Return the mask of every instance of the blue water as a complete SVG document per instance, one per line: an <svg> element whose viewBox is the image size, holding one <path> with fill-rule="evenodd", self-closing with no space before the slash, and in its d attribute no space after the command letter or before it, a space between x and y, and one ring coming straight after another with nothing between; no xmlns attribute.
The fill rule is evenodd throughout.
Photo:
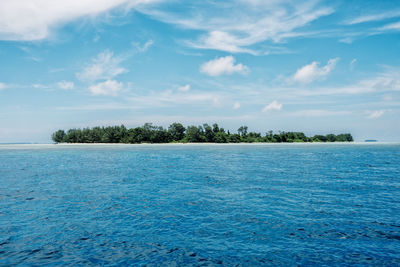
<svg viewBox="0 0 400 267"><path fill-rule="evenodd" d="M246 266L269 265L400 265L400 145L271 145L137 146L44 146L0 146L0 265L42 266L130 265L219 265L230 266L238 264Z"/></svg>

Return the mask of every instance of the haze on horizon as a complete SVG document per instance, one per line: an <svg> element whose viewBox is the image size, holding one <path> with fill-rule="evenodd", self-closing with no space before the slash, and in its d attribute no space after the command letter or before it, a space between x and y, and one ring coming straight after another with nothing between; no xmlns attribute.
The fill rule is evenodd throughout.
<svg viewBox="0 0 400 267"><path fill-rule="evenodd" d="M265 134L268 130L301 131L308 135L351 132L356 141L375 139L382 141L400 141L400 6L398 1L355 1L293 1L232 0L226 1L160 0L73 0L65 1L43 0L2 0L0 4L0 143L19 142L50 142L51 134L58 129L64 129L125 124L129 128L149 122L166 127L174 122L192 125L215 122L226 129L234 131L244 124L255 131Z"/></svg>

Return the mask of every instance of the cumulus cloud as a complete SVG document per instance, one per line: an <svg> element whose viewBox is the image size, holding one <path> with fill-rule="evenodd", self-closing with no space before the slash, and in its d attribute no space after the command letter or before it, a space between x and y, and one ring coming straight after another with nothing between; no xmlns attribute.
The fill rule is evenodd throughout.
<svg viewBox="0 0 400 267"><path fill-rule="evenodd" d="M340 58L333 58L335 59L330 59L326 65L322 67L319 67L319 62L315 61L298 69L292 78L293 81L303 83L310 83L318 79L321 79L326 77L335 67L339 59Z"/></svg>
<svg viewBox="0 0 400 267"><path fill-rule="evenodd" d="M111 79L123 73L126 73L128 70L120 66L120 64L125 58L114 56L113 52L106 50L99 54L96 58L92 59L92 62L85 67L82 72L76 74L77 78L82 81L93 81Z"/></svg>
<svg viewBox="0 0 400 267"><path fill-rule="evenodd" d="M234 108L236 110L240 108L241 106L240 102L235 102L233 106L233 110Z"/></svg>
<svg viewBox="0 0 400 267"><path fill-rule="evenodd" d="M181 86L177 89L182 92L188 92L191 88L192 87L188 84L187 84L183 86Z"/></svg>
<svg viewBox="0 0 400 267"><path fill-rule="evenodd" d="M235 58L232 56L228 56L224 57L218 58L211 60L201 65L200 70L201 72L206 74L210 76L217 76L225 74L229 75L235 73L245 74L249 71L248 67L240 63L235 65Z"/></svg>
<svg viewBox="0 0 400 267"><path fill-rule="evenodd" d="M377 110L373 111L370 111L366 113L368 114L367 118L371 119L375 119L381 117L385 112L385 110Z"/></svg>
<svg viewBox="0 0 400 267"><path fill-rule="evenodd" d="M123 88L123 84L124 83L113 80L106 80L105 82L101 82L91 86L87 89L94 95L98 95L113 96L117 96L119 93Z"/></svg>
<svg viewBox="0 0 400 267"><path fill-rule="evenodd" d="M274 101L267 105L262 109L262 112L275 111L279 111L281 110L283 105L279 103L275 100Z"/></svg>
<svg viewBox="0 0 400 267"><path fill-rule="evenodd" d="M161 0L70 0L66 1L46 0L2 0L0 3L0 39L5 40L27 41L47 39L53 29L68 22L84 17L94 17L108 11L119 7L125 10L160 1Z"/></svg>
<svg viewBox="0 0 400 267"><path fill-rule="evenodd" d="M74 85L75 86L73 82L62 80L64 81L61 81L57 83L58 87L64 90L69 90L74 89Z"/></svg>

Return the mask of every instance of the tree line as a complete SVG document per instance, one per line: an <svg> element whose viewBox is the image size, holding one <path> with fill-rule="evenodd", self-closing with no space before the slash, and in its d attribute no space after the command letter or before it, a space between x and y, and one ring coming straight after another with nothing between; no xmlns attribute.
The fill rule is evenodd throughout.
<svg viewBox="0 0 400 267"><path fill-rule="evenodd" d="M199 143L203 142L218 143L238 143L242 142L247 143L257 142L274 143L313 142L349 142L353 141L352 135L348 133L335 135L336 134L318 135L308 137L302 132L281 132L275 133L269 130L265 135L255 132L248 132L248 126L241 126L236 133L231 133L220 127L216 123L212 125L204 124L201 126L189 126L185 128L181 123L173 123L166 129L162 127L153 125L152 123L146 123L143 126L129 129L123 125L117 126L85 128L81 129L59 130L52 134L52 140L57 143L153 143L172 143L176 142L183 143Z"/></svg>

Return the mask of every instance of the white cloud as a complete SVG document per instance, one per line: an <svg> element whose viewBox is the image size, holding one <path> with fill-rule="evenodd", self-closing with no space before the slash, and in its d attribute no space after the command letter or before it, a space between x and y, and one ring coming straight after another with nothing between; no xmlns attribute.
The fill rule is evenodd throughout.
<svg viewBox="0 0 400 267"><path fill-rule="evenodd" d="M143 108L154 107L175 107L178 105L188 105L192 107L197 105L209 108L211 106L217 107L221 107L223 103L220 103L228 99L228 95L223 93L215 92L194 93L190 92L175 92L171 90L167 90L161 93L154 91L149 94L145 95L141 94L135 94L127 98L127 99L131 101L133 105L137 107L139 106Z"/></svg>
<svg viewBox="0 0 400 267"><path fill-rule="evenodd" d="M42 84L36 83L38 84L32 84L32 87L38 89L46 89L50 87L49 85Z"/></svg>
<svg viewBox="0 0 400 267"><path fill-rule="evenodd" d="M391 23L384 26L378 29L381 30L400 30L400 20L399 22Z"/></svg>
<svg viewBox="0 0 400 267"><path fill-rule="evenodd" d="M292 78L293 81L303 83L310 83L318 79L324 78L325 77L334 69L339 58L333 58L335 59L330 59L326 65L322 67L319 67L319 62L315 61L298 69Z"/></svg>
<svg viewBox="0 0 400 267"><path fill-rule="evenodd" d="M107 81L96 84L89 87L88 90L94 95L117 96L119 93L123 88L123 84L124 83L113 80L107 80Z"/></svg>
<svg viewBox="0 0 400 267"><path fill-rule="evenodd" d="M0 3L0 39L5 40L15 40L19 41L23 40L27 41L47 39L53 29L71 21L84 17L93 17L119 7L125 10L147 4L157 2L160 0L69 0L65 1L49 0L2 0Z"/></svg>
<svg viewBox="0 0 400 267"><path fill-rule="evenodd" d="M240 108L241 106L240 102L235 102L233 106L233 110L234 108L236 110Z"/></svg>
<svg viewBox="0 0 400 267"><path fill-rule="evenodd" d="M352 37L344 37L346 38L339 39L339 42L347 44L352 44L354 42L354 38Z"/></svg>
<svg viewBox="0 0 400 267"><path fill-rule="evenodd" d="M315 109L311 109L309 110L301 110L294 112L290 114L291 116L302 117L325 117L330 116L347 115L352 113L348 111L335 111L327 110Z"/></svg>
<svg viewBox="0 0 400 267"><path fill-rule="evenodd" d="M235 65L235 58L232 56L228 56L224 57L218 58L211 60L201 65L200 70L202 72L210 76L218 76L223 74L227 74L229 75L235 73L239 73L244 74L248 72L249 68L246 66L240 63Z"/></svg>
<svg viewBox="0 0 400 267"><path fill-rule="evenodd" d="M3 83L0 83L0 90L7 88L5 87L7 86Z"/></svg>
<svg viewBox="0 0 400 267"><path fill-rule="evenodd" d="M195 48L206 49L212 49L225 51L233 53L239 53L239 52L243 53L258 54L254 50L244 48L238 45L240 41L233 35L227 32L217 31L218 30L209 32L207 35L200 37L199 41L193 42L187 42L188 45Z"/></svg>
<svg viewBox="0 0 400 267"><path fill-rule="evenodd" d="M267 105L262 109L262 112L275 111L279 111L281 110L283 105L279 103L275 100L274 101Z"/></svg>
<svg viewBox="0 0 400 267"><path fill-rule="evenodd" d="M150 39L151 40L149 40L143 44L141 44L137 42L131 43L134 45L138 52L144 53L145 52L154 44L154 41Z"/></svg>
<svg viewBox="0 0 400 267"><path fill-rule="evenodd" d="M79 111L87 111L108 110L132 110L139 109L137 106L129 105L130 104L111 102L113 103L90 104L89 105L71 106L58 106L57 105L56 110Z"/></svg>
<svg viewBox="0 0 400 267"><path fill-rule="evenodd" d="M74 89L74 85L75 86L73 82L62 80L64 81L61 81L57 83L58 87L64 90L69 90Z"/></svg>
<svg viewBox="0 0 400 267"><path fill-rule="evenodd" d="M207 49L212 49L235 53L241 52L246 53L258 54L260 51L254 49L252 46L266 41L275 42L281 42L287 39L309 35L307 32L300 32L299 29L322 17L333 13L333 8L321 6L317 1L306 1L286 0L284 1L237 0L233 1L187 1L180 4L179 12L170 9L166 11L155 8L139 8L140 11L149 15L156 19L179 26L186 29L192 29L204 32L195 40L187 41L186 44L194 48Z"/></svg>
<svg viewBox="0 0 400 267"><path fill-rule="evenodd" d="M140 49L139 48L140 52L145 52L154 44L153 40L148 40Z"/></svg>
<svg viewBox="0 0 400 267"><path fill-rule="evenodd" d="M398 71L396 71L392 72L384 73L372 78L360 81L357 87L372 92L379 91L400 91L400 78L399 74L400 74Z"/></svg>
<svg viewBox="0 0 400 267"><path fill-rule="evenodd" d="M367 112L368 114L367 118L371 119L375 119L381 117L385 112L385 110L378 110L374 111L371 111Z"/></svg>
<svg viewBox="0 0 400 267"><path fill-rule="evenodd" d="M123 73L126 73L128 70L124 68L119 65L125 58L114 56L113 52L106 50L96 56L96 58L92 59L92 62L84 68L82 72L76 74L77 78L83 81L93 81L111 79Z"/></svg>
<svg viewBox="0 0 400 267"><path fill-rule="evenodd" d="M400 10L393 10L395 11L390 11L377 14L373 14L357 17L347 21L344 23L350 25L362 23L374 21L379 21L396 17L399 17L400 15Z"/></svg>
<svg viewBox="0 0 400 267"><path fill-rule="evenodd" d="M182 92L188 92L191 88L192 87L188 84L185 85L178 88L178 90Z"/></svg>
<svg viewBox="0 0 400 267"><path fill-rule="evenodd" d="M349 65L351 70L353 70L355 65L357 61L357 59L352 59Z"/></svg>
<svg viewBox="0 0 400 267"><path fill-rule="evenodd" d="M360 80L359 82L345 86L335 87L329 87L321 88L318 90L296 90L296 95L297 94L305 96L326 95L347 95L370 94L380 92L380 93L387 92L400 92L400 71L395 69L396 70L391 70L381 73L377 74L366 79ZM293 87L292 90L295 90Z"/></svg>

